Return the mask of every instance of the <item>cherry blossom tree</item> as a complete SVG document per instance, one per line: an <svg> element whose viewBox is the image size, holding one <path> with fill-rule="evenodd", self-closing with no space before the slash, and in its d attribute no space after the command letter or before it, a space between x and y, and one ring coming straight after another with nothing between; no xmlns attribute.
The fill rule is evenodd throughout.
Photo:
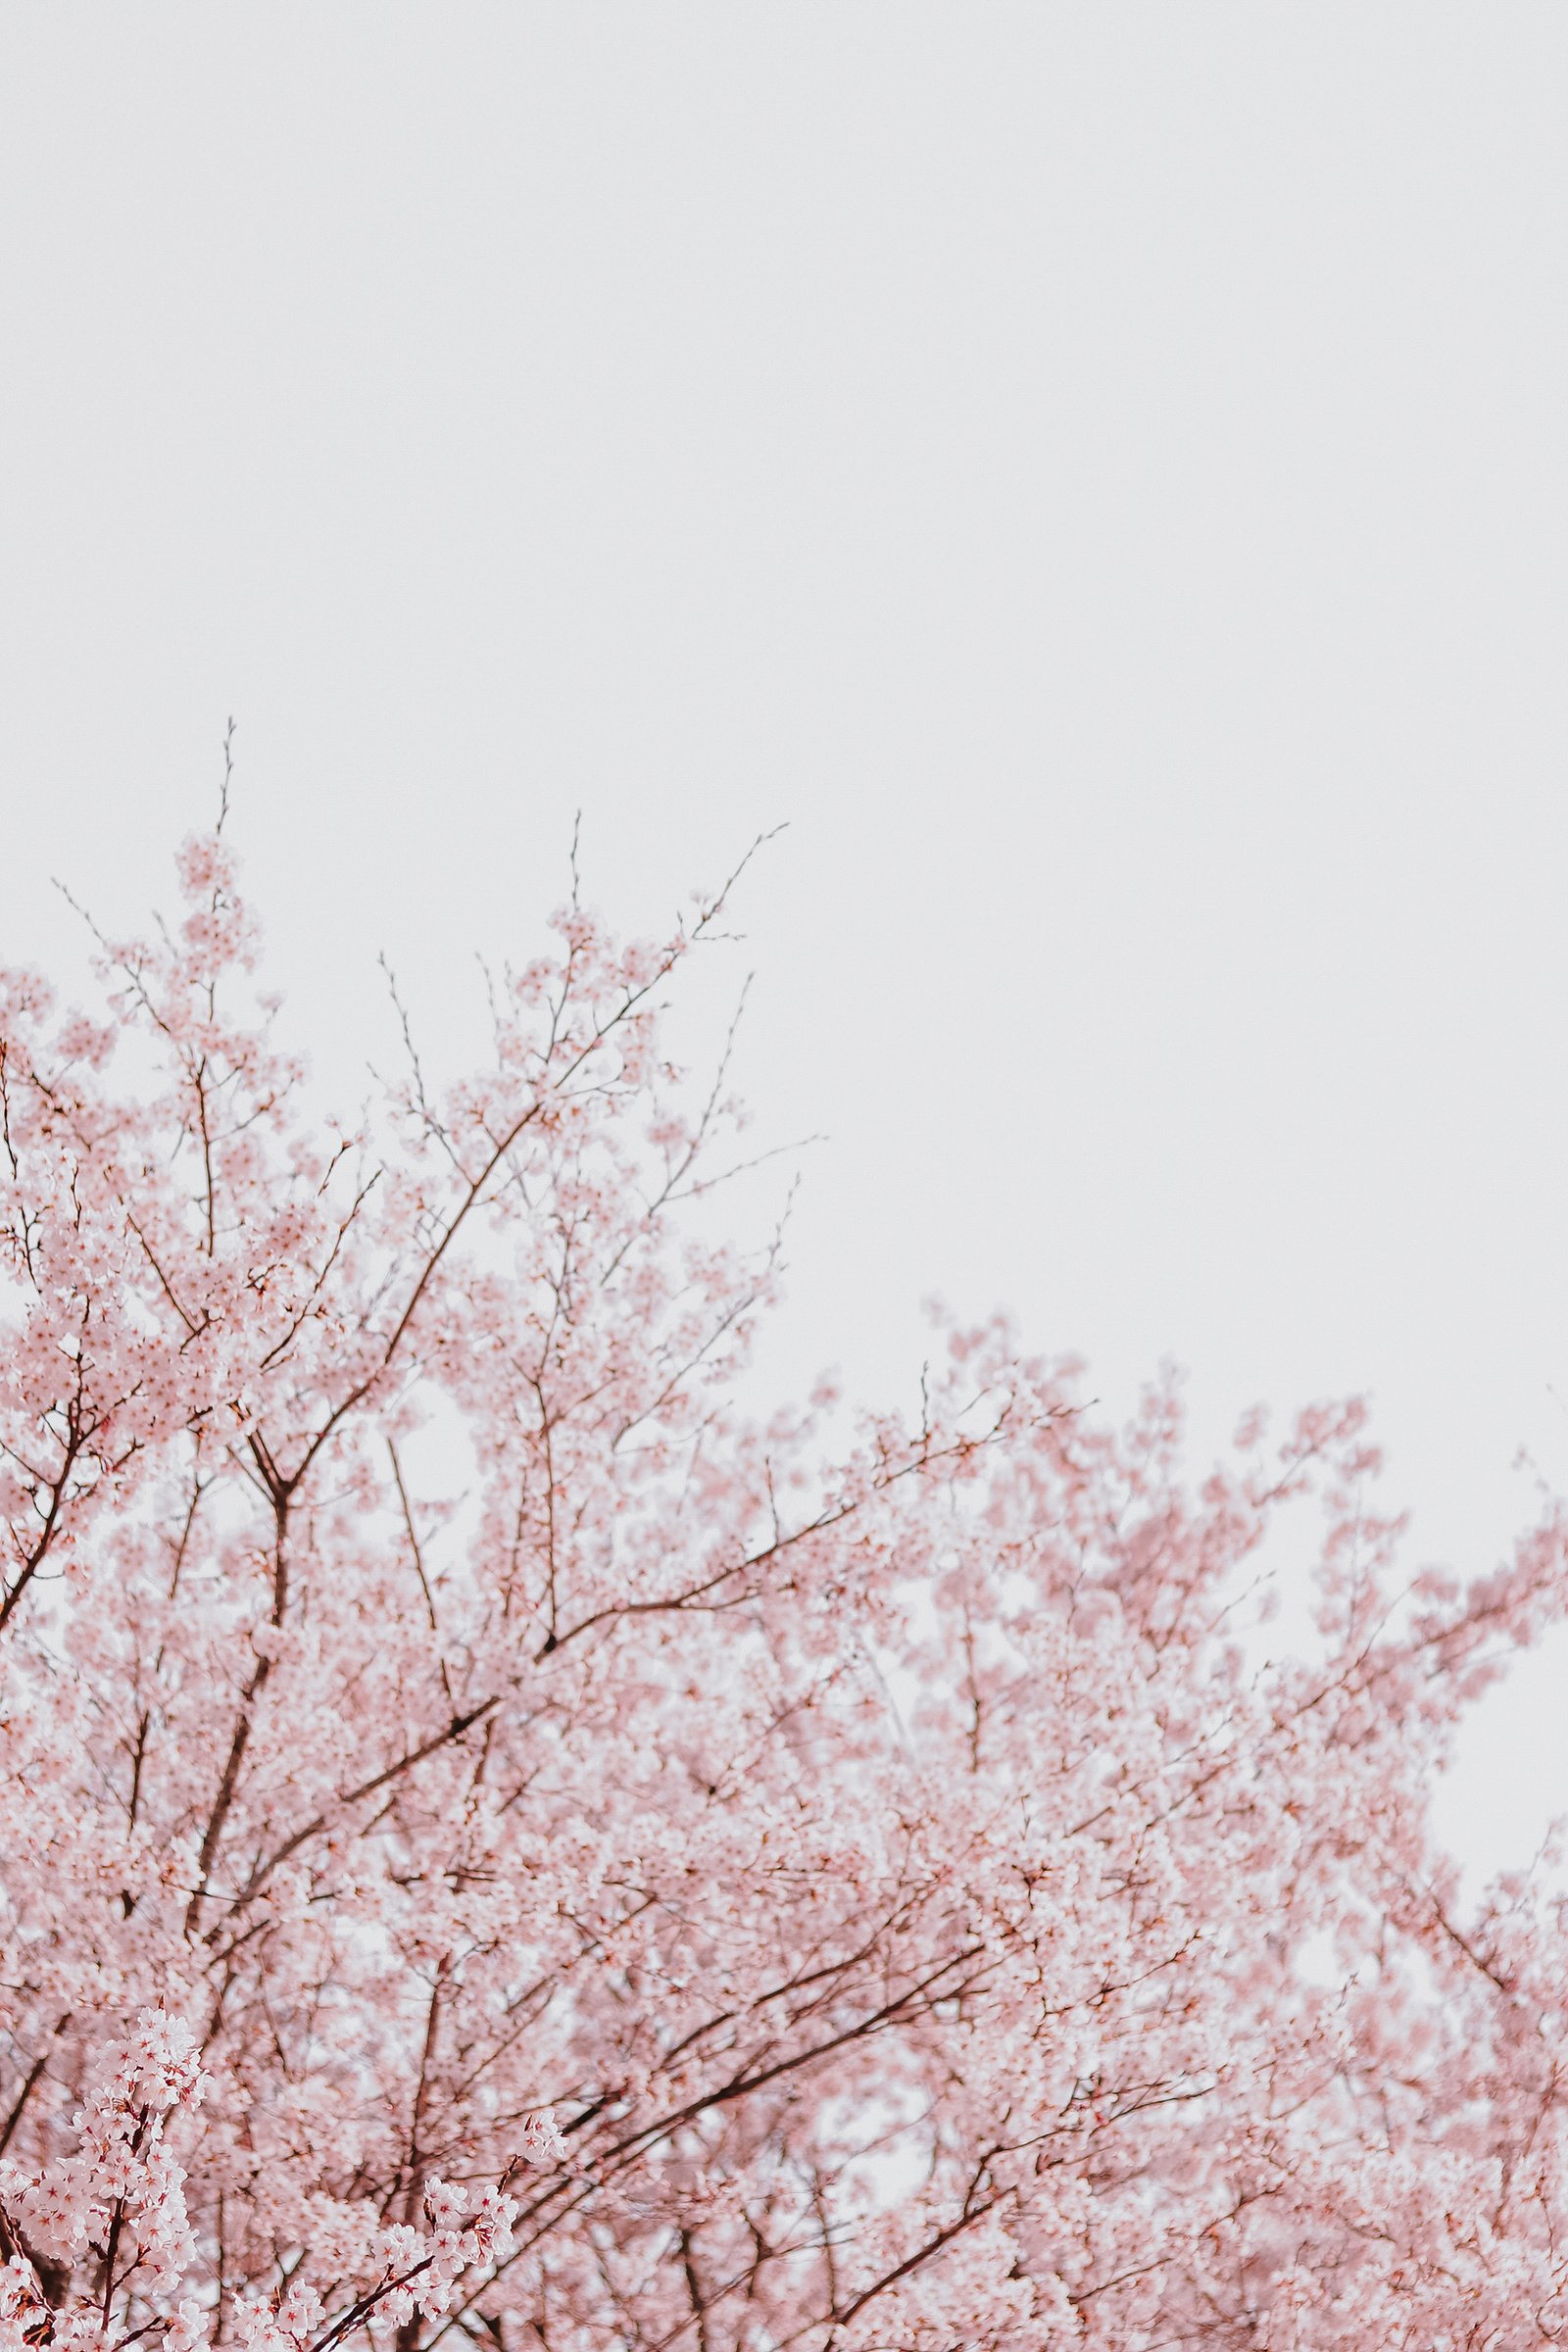
<svg viewBox="0 0 1568 2352"><path fill-rule="evenodd" d="M727 1087L684 1080L660 1036L664 999L718 928L722 893L658 943L617 946L575 899L555 920L553 953L493 983L488 1054L461 1083L429 1088L416 1055L356 1122L322 1121L254 972L257 941L221 824L179 853L179 916L142 940L102 940L97 1009L66 1012L29 973L0 983L0 2344L325 2351L353 2339L558 2352L1002 2352L1002 2347L1521 2347L1568 2338L1564 1924L1544 1879L1505 1879L1468 1908L1428 1826L1428 1792L1467 1703L1563 1608L1566 1524L1551 1508L1491 1576L1400 1580L1359 1406L1313 1408L1278 1439L1254 1416L1226 1465L1190 1487L1170 1381L1120 1430L1084 1402L1078 1366L1027 1355L1005 1324L940 1324L916 1410L853 1414L830 1387L763 1421L737 1400L779 1253L713 1242L712 1190L744 1151ZM1315 1597L1307 1634L1272 1649L1251 1585L1266 1539Z"/></svg>

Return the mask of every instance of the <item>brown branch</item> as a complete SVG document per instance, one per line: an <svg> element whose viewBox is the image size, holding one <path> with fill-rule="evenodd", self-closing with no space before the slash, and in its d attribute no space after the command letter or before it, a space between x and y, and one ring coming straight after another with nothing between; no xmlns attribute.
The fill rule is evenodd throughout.
<svg viewBox="0 0 1568 2352"><path fill-rule="evenodd" d="M0 2131L0 2155L4 2154L22 2119L35 2087L46 2070L47 2051L38 2056L32 2064ZM56 2039L65 2033L71 2021L71 2013L67 2012L55 2030Z"/></svg>
<svg viewBox="0 0 1568 2352"><path fill-rule="evenodd" d="M682 1593L663 1599L612 1603L590 1615L559 1638L553 1636L535 1655L534 1664L602 1624L621 1617L695 1609L718 1587L757 1568L800 1543L832 1530L865 1506L858 1499L839 1505L740 1561L731 1564ZM872 1493L879 1494L909 1475L925 1473L948 1460L964 1458L991 1441L994 1431L974 1440L961 1439L936 1452L923 1452L872 1482Z"/></svg>
<svg viewBox="0 0 1568 2352"><path fill-rule="evenodd" d="M270 1650L259 1657L243 1692L230 1742L229 1751L198 1856L197 1884L187 1908L183 1932L188 1940L207 1894L211 1873L237 1788L239 1774L251 1734L255 1706L271 1673L272 1657ZM274 1489L273 1597L269 1623L274 1631L282 1626L288 1598L288 1505L286 1494ZM252 1446L265 1471L269 1459L259 1438L253 1437Z"/></svg>
<svg viewBox="0 0 1568 2352"><path fill-rule="evenodd" d="M829 2338L827 2352L831 2352L832 2345L839 2331L848 2328L859 2312L874 2299L930 2259L962 2232L990 2214L1004 2199L1000 2193L984 2204L962 2213L945 2229L937 2232L923 2245L856 2297L844 2312L833 2314L834 2336Z"/></svg>
<svg viewBox="0 0 1568 2352"><path fill-rule="evenodd" d="M439 1627L432 1595L415 1524L412 1507L394 1442L388 1438L388 1452L416 1574L424 1599L430 1628L439 1642ZM445 1662L438 1651L437 1665L444 1691L450 1705L453 1697Z"/></svg>
<svg viewBox="0 0 1568 2352"><path fill-rule="evenodd" d="M724 2085L703 2092L670 2114L643 2126L606 2151L601 2161L608 2162L634 2150L640 2153L699 2114L729 2103L888 2026L943 1978L981 1955L985 1947L977 1942L951 1956L870 2015L816 2043L749 2073L744 2070ZM937 1997L954 1998L952 1992Z"/></svg>
<svg viewBox="0 0 1568 2352"><path fill-rule="evenodd" d="M692 2237L690 2230L682 2226L678 2238L684 2279L698 2330L699 2352L710 2352L710 2334L707 2323L707 2306L695 2266Z"/></svg>
<svg viewBox="0 0 1568 2352"><path fill-rule="evenodd" d="M471 1180L433 1250L429 1253L373 1370L356 1385L329 1414L287 1482L289 1492L297 1487L340 1421L370 1394L393 1360L426 1292L450 1247L480 1199L487 1182L525 1130L543 1113L549 1095L559 1096L580 1069L666 976L674 958L666 955L654 974L639 988L628 990L622 1003L568 1061L544 1094L538 1095L494 1146L480 1172ZM713 901L693 927L692 942L702 939L723 906L728 895L756 853L783 827L756 838Z"/></svg>
<svg viewBox="0 0 1568 2352"><path fill-rule="evenodd" d="M77 1396L69 1410L67 1420L68 1432L61 1466L49 1489L49 1504L37 1543L29 1553L24 1555L21 1571L14 1584L6 1586L0 1603L0 1632L4 1629L22 1596L42 1564L58 1533L68 1480L84 1446L84 1434L78 1417L82 1384L78 1367Z"/></svg>
<svg viewBox="0 0 1568 2352"><path fill-rule="evenodd" d="M337 1796L337 1805L345 1809L365 1799L458 1738L499 1706L503 1693L495 1693L476 1706L453 1718L450 1723L416 1749L409 1751L356 1788ZM228 1902L227 1925L237 1911L251 1902L273 1872L307 1841L327 1828L329 1815L319 1812L254 1870L245 1885ZM209 1942L220 1931L216 1928L209 1933Z"/></svg>

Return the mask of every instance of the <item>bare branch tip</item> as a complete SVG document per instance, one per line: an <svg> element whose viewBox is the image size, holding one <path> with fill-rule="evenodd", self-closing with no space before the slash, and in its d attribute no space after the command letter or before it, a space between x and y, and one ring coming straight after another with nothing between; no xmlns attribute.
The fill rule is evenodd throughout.
<svg viewBox="0 0 1568 2352"><path fill-rule="evenodd" d="M229 810L230 791L234 768L233 744L237 723L231 714L227 720L222 746L224 768L220 794L220 811L215 831L220 837Z"/></svg>

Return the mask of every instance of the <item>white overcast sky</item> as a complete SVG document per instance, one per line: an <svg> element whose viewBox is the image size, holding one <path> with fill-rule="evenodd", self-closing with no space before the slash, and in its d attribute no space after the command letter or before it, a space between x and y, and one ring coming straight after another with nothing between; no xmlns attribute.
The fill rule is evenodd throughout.
<svg viewBox="0 0 1568 2352"><path fill-rule="evenodd" d="M588 895L646 930L765 827L790 820L745 888L743 963L758 970L741 1074L770 1139L823 1128L792 1232L792 1300L769 1361L779 1381L836 1360L867 1395L909 1395L923 1294L1016 1309L1034 1345L1082 1350L1118 1406L1163 1354L1187 1364L1201 1455L1248 1403L1370 1389L1417 1557L1489 1566L1535 1503L1516 1446L1568 1489L1566 598L1568 16L1559 5L899 5L24 7L0 12L1 956L58 963L76 947L46 877L61 872L111 925L140 918L179 835L212 813L223 719L240 720L236 831L296 1009L333 1082L391 1048L375 953L388 949L428 1037L478 1034L470 952L530 953L581 806ZM1444 1806L1471 1863L1521 1858L1568 1788L1562 1642L1486 1711Z"/></svg>

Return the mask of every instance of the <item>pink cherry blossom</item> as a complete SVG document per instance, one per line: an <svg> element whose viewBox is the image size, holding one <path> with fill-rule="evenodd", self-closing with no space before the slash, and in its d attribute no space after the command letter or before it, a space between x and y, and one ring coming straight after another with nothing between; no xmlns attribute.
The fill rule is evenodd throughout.
<svg viewBox="0 0 1568 2352"><path fill-rule="evenodd" d="M0 975L0 2352L30 2345L321 2352L350 2340L577 2352L1037 2352L1065 2346L1517 2351L1568 2338L1567 1921L1542 1865L1463 1907L1427 1802L1467 1703L1564 1612L1566 1522L1554 1508L1484 1578L1404 1577L1360 1405L1314 1405L1278 1441L1250 1415L1230 1460L1189 1485L1172 1380L1119 1429L1085 1404L1077 1362L1031 1355L1006 1322L938 1326L915 1410L850 1413L833 1383L761 1422L736 1396L781 1273L777 1237L717 1242L710 1207L742 1116L723 1080L681 1080L660 1033L662 1001L723 913L715 893L662 943L621 947L575 902L556 919L557 949L493 986L491 1051L441 1088L416 1055L359 1122L318 1120L272 994L250 988L260 944L221 827L180 852L178 917L101 951L102 1003L64 1012L34 975ZM1276 1527L1315 1595L1302 1647L1273 1650L1250 1580Z"/></svg>

